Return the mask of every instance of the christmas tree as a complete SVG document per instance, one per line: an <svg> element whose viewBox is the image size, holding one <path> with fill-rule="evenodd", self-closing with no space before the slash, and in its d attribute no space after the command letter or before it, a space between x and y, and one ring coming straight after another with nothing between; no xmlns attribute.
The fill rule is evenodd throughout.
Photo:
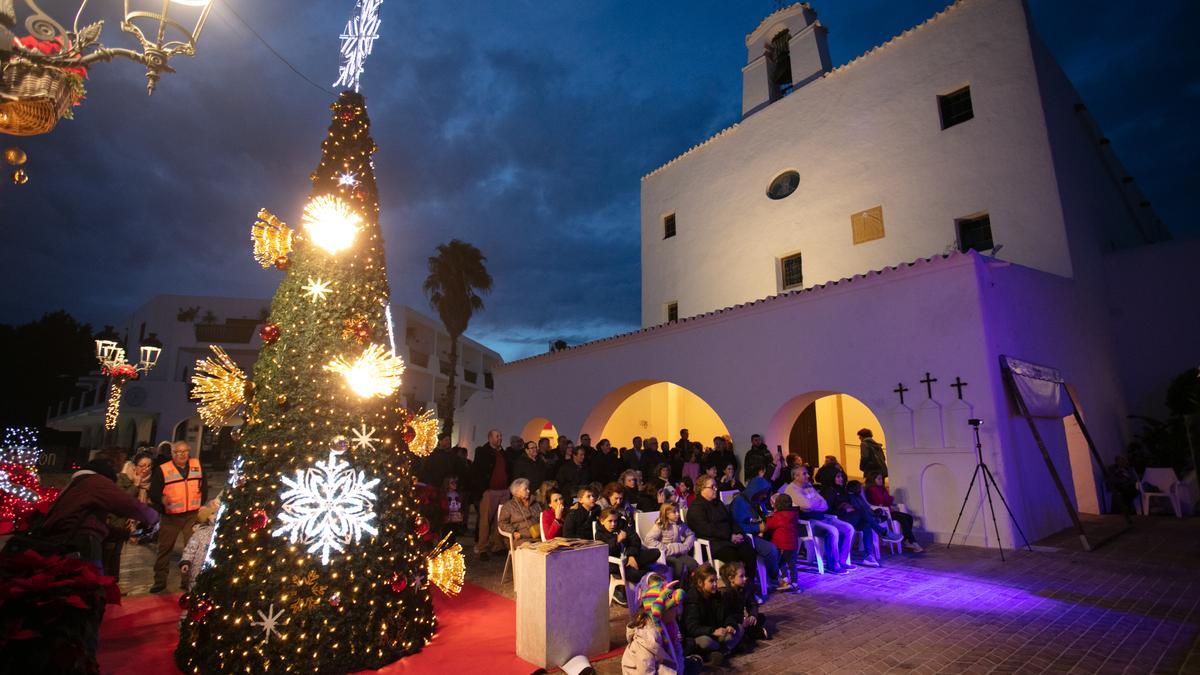
<svg viewBox="0 0 1200 675"><path fill-rule="evenodd" d="M55 488L41 485L37 465L41 453L37 430L29 427L9 427L4 430L0 443L0 534L23 529L29 516L40 508L46 509L56 498L59 491Z"/></svg>
<svg viewBox="0 0 1200 675"><path fill-rule="evenodd" d="M379 667L422 648L435 629L429 582L455 593L463 575L461 548L438 544L413 498L412 456L431 449L437 425L429 415L411 415L397 403L403 363L395 354L372 154L376 150L362 96L345 91L332 107L332 120L300 227L295 230L264 210L252 231L255 257L261 265L286 270L260 334L264 341L250 381L222 351L197 365L194 391L207 424L217 424L240 407L245 417L240 449L218 512L216 531L192 592L181 601L186 608L175 658L184 672L342 672Z"/></svg>

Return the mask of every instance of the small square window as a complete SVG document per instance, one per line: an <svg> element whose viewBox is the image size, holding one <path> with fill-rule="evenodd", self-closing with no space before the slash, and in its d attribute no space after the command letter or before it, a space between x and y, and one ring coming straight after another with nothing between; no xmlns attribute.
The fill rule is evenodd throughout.
<svg viewBox="0 0 1200 675"><path fill-rule="evenodd" d="M960 219L957 222L959 249L962 253L973 249L978 252L990 251L994 248L994 244L990 224L990 218L988 213L975 217Z"/></svg>
<svg viewBox="0 0 1200 675"><path fill-rule="evenodd" d="M938 101L942 130L969 120L973 118L973 110L969 86L945 95L938 96Z"/></svg>
<svg viewBox="0 0 1200 675"><path fill-rule="evenodd" d="M674 237L676 234L676 215L672 213L663 218L664 239Z"/></svg>
<svg viewBox="0 0 1200 675"><path fill-rule="evenodd" d="M784 290L799 287L803 285L802 269L802 259L800 254L794 254L781 259L782 284Z"/></svg>
<svg viewBox="0 0 1200 675"><path fill-rule="evenodd" d="M672 302L667 305L667 322L676 322L678 319L678 302Z"/></svg>

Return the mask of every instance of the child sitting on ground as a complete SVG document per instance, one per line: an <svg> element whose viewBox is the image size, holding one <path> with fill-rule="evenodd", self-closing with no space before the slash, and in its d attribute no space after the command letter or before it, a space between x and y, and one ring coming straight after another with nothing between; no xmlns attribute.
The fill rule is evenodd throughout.
<svg viewBox="0 0 1200 675"><path fill-rule="evenodd" d="M710 666L719 666L742 639L743 632L742 623L727 621L722 599L717 590L717 575L712 565L706 563L698 567L692 574L693 587L685 594L683 631L685 638L685 653L702 656Z"/></svg>
<svg viewBox="0 0 1200 675"><path fill-rule="evenodd" d="M795 575L795 562L799 546L799 511L793 507L791 497L785 493L776 493L771 500L774 511L767 516L765 523L769 540L780 550L780 569L784 571L793 584L797 582Z"/></svg>
<svg viewBox="0 0 1200 675"><path fill-rule="evenodd" d="M628 644L621 660L622 673L642 675L681 675L700 671L700 660L694 656L690 661L684 657L683 640L678 623L682 602L683 592L676 587L677 581L666 582L661 575L653 573L646 576L638 586L639 610L627 626L626 635Z"/></svg>
<svg viewBox="0 0 1200 675"><path fill-rule="evenodd" d="M725 613L725 623L742 627L745 642L751 642L758 639L769 639L769 634L765 624L765 617L759 610L759 604L748 586L744 565L740 562L722 563L720 575L726 587L722 592L722 603Z"/></svg>
<svg viewBox="0 0 1200 675"><path fill-rule="evenodd" d="M179 565L181 576L181 586L185 592L190 591L206 555L214 530L214 516L219 504L215 498L198 511L196 521L191 534L185 545Z"/></svg>

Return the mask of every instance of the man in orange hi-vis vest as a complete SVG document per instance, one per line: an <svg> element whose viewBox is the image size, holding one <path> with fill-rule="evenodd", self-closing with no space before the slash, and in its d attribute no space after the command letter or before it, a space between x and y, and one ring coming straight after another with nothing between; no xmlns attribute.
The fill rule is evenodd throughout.
<svg viewBox="0 0 1200 675"><path fill-rule="evenodd" d="M169 561L180 533L184 534L185 544L196 521L197 514L207 498L207 483L198 459L191 458L189 444L184 441L176 441L172 447L172 459L154 468L149 495L151 503L162 512L159 534L157 556L154 567L154 582L149 592L158 593L166 589Z"/></svg>

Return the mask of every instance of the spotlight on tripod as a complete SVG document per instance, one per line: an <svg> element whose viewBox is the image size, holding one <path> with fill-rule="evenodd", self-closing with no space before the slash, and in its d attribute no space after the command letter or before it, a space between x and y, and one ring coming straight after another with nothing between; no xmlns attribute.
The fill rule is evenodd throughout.
<svg viewBox="0 0 1200 675"><path fill-rule="evenodd" d="M992 487L996 493L1009 516L1015 528L1024 542L1026 548L1032 551L1031 547L1006 501L990 470L982 458L982 446L980 436L980 428L985 422L980 418L971 418L966 421L973 428L975 439L975 447L977 455L977 464L950 537L947 543L947 549L951 546L972 491L979 476L983 476L982 484L987 500L989 510L996 535L997 543L1002 561L1005 559L992 499ZM986 522L983 530L986 537Z"/></svg>

